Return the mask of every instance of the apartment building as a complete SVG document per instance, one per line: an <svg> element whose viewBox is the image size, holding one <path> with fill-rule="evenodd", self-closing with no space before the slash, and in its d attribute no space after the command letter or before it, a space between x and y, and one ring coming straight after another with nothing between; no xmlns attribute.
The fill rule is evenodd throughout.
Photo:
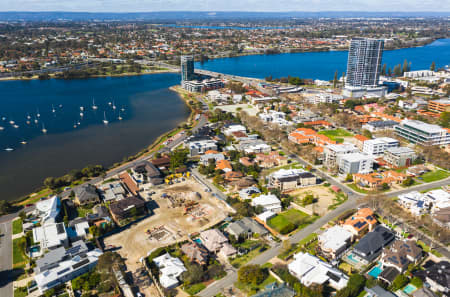
<svg viewBox="0 0 450 297"><path fill-rule="evenodd" d="M446 112L450 112L450 99L441 99L437 100L432 100L428 101L428 108L430 111L439 112L437 113Z"/></svg>
<svg viewBox="0 0 450 297"><path fill-rule="evenodd" d="M338 165L337 160L338 156L348 154L354 153L358 153L359 152L358 148L355 145L351 144L345 143L343 144L336 144L328 145L324 147L325 160L325 164L328 168L332 168L337 166Z"/></svg>
<svg viewBox="0 0 450 297"><path fill-rule="evenodd" d="M440 145L445 145L450 144L450 132L447 130L437 125L430 124L415 120L403 120L399 125L395 127L395 131L397 135L404 138L413 143L425 146Z"/></svg>
<svg viewBox="0 0 450 297"><path fill-rule="evenodd" d="M191 157L203 154L207 151L210 150L216 151L217 150L217 146L216 141L208 139L209 140L202 140L189 142L187 145L189 149L190 155Z"/></svg>
<svg viewBox="0 0 450 297"><path fill-rule="evenodd" d="M343 175L349 174L360 173L369 173L372 171L373 161L373 157L365 154L359 153L353 153L349 154L345 154L338 157L338 165L339 173Z"/></svg>
<svg viewBox="0 0 450 297"><path fill-rule="evenodd" d="M373 156L378 156L383 155L385 151L389 148L394 148L399 146L399 141L395 139L387 137L382 137L378 138L369 140L366 140L363 145L363 152L366 154Z"/></svg>
<svg viewBox="0 0 450 297"><path fill-rule="evenodd" d="M394 168L403 167L407 167L411 165L416 158L416 154L414 150L410 148L406 147L390 147L392 148L387 148L385 152L384 153L384 159L389 166Z"/></svg>

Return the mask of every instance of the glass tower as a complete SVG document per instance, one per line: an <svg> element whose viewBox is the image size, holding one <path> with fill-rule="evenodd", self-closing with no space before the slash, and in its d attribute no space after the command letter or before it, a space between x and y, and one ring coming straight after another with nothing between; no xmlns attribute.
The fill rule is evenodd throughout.
<svg viewBox="0 0 450 297"><path fill-rule="evenodd" d="M346 86L351 87L377 87L381 68L381 63L384 46L384 41L378 39L356 38L351 40L348 56Z"/></svg>
<svg viewBox="0 0 450 297"><path fill-rule="evenodd" d="M182 81L187 81L194 80L195 77L194 72L194 57L192 56L181 56L181 75Z"/></svg>

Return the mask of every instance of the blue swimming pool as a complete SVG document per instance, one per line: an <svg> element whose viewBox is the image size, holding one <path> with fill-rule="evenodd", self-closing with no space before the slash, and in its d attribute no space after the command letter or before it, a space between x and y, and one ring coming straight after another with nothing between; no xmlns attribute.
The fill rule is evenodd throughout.
<svg viewBox="0 0 450 297"><path fill-rule="evenodd" d="M202 243L200 238L197 238L193 240L195 242L199 244L203 244Z"/></svg>
<svg viewBox="0 0 450 297"><path fill-rule="evenodd" d="M368 275L372 276L375 279L377 279L379 275L380 275L383 270L380 263L378 263L378 265L372 268L368 273Z"/></svg>
<svg viewBox="0 0 450 297"><path fill-rule="evenodd" d="M349 254L348 256L347 254L347 259L351 262L355 264L358 264L359 262L358 260L353 257L353 254Z"/></svg>
<svg viewBox="0 0 450 297"><path fill-rule="evenodd" d="M408 294L411 294L413 292L417 290L417 289L414 285L410 284L409 284L403 289L403 293L404 292Z"/></svg>

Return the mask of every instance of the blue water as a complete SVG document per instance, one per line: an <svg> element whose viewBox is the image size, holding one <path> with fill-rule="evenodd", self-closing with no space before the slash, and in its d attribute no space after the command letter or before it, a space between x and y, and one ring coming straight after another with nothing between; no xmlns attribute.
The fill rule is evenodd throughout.
<svg viewBox="0 0 450 297"><path fill-rule="evenodd" d="M203 63L197 62L194 67L202 69L234 75L249 77L264 78L271 75L275 78L290 76L297 76L304 78L331 80L337 70L340 76L346 69L348 51L330 51L328 52L293 53L270 55L257 55L217 59L209 60ZM382 63L386 63L388 67L394 68L395 65L402 64L405 59L411 62L411 70L429 69L430 65L434 60L438 67L443 67L450 64L450 39L441 39L423 47L409 48L396 50L384 51Z"/></svg>
<svg viewBox="0 0 450 297"><path fill-rule="evenodd" d="M403 290L405 293L410 294L418 289L413 285L412 284L408 284Z"/></svg>
<svg viewBox="0 0 450 297"><path fill-rule="evenodd" d="M378 265L372 268L368 273L368 275L372 276L375 279L377 279L380 274L381 274L383 270L382 271L381 265L379 262Z"/></svg>
<svg viewBox="0 0 450 297"><path fill-rule="evenodd" d="M48 176L59 177L74 169L80 169L90 164L100 164L108 166L138 152L153 142L159 135L175 127L187 118L189 109L176 93L167 88L179 83L180 78L178 74L156 74L138 76L107 78L97 78L81 80L15 81L0 82L0 125L6 128L0 132L0 199L10 200L29 193L42 185L43 180ZM38 124L33 123L38 109L41 115ZM84 116L80 118L80 106L85 106ZM8 122L13 119L20 128L15 128ZM119 111L122 107L126 110L121 113L122 121L118 120ZM93 97L99 109L92 110ZM41 132L43 123L48 131L47 135ZM31 115L31 124L26 124L27 114ZM109 122L108 126L103 124L104 114ZM116 106L116 111L107 102L114 102ZM7 152L4 148L13 148L15 151ZM6 121L2 121L1 117L7 117ZM28 144L20 144L24 139ZM81 125L74 126L79 121ZM52 103L55 109L53 114Z"/></svg>
<svg viewBox="0 0 450 297"><path fill-rule="evenodd" d="M197 238L193 240L195 242L199 244L202 244L202 242L200 238Z"/></svg>

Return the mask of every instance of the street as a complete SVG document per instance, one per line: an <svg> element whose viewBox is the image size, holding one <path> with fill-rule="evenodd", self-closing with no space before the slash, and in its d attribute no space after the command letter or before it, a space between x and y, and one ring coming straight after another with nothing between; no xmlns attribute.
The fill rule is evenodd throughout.
<svg viewBox="0 0 450 297"><path fill-rule="evenodd" d="M0 223L0 287L0 296L8 297L13 296L13 279L14 274L12 270L12 227L11 222Z"/></svg>

